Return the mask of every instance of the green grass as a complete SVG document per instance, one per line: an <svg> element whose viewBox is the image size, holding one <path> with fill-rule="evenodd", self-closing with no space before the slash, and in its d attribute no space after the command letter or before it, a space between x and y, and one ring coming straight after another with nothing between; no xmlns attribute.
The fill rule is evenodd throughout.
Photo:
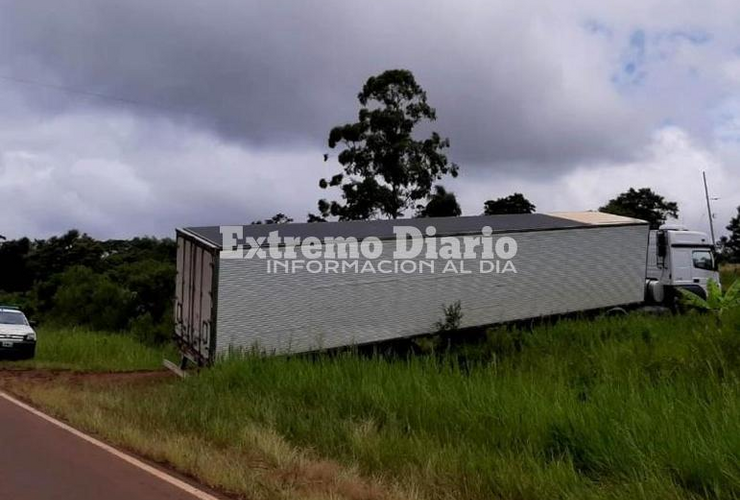
<svg viewBox="0 0 740 500"><path fill-rule="evenodd" d="M457 498L581 498L592 495L632 498L645 488L648 497L740 496L740 391L738 387L738 358L740 351L737 320L722 332L714 331L701 317L656 319L634 317L618 320L568 321L527 334L502 330L490 335L487 358L470 367L449 359L425 358L391 362L381 359L364 359L350 355L332 359L252 359L231 361L163 394L156 419L192 432L204 433L224 445L238 432L240 418L273 428L294 444L319 450L322 454L357 463L368 473L393 475L395 479L415 478L415 488L450 493ZM192 403L185 411L177 411L187 399ZM139 416L150 419L150 409Z"/></svg>
<svg viewBox="0 0 740 500"><path fill-rule="evenodd" d="M0 367L52 369L71 369L79 371L127 371L157 369L162 367L163 356L174 355L171 347L156 348L144 345L130 335L123 333L106 333L77 328L38 328L37 352L34 359L21 361L0 361Z"/></svg>

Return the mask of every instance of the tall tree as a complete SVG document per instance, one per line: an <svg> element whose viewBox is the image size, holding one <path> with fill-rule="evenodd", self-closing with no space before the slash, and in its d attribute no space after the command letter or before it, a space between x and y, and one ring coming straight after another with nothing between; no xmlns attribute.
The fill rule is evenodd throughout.
<svg viewBox="0 0 740 500"><path fill-rule="evenodd" d="M441 185L436 185L434 193L430 197L426 206L421 205L417 206L416 217L447 217L460 216L462 213L461 209L454 193L448 191Z"/></svg>
<svg viewBox="0 0 740 500"><path fill-rule="evenodd" d="M640 188L638 191L631 187L629 190L612 199L605 205L599 208L599 211L619 215L645 220L649 222L651 229L657 229L664 223L668 217L677 218L679 209L677 202L666 201L664 197L659 195L648 188Z"/></svg>
<svg viewBox="0 0 740 500"><path fill-rule="evenodd" d="M730 234L721 238L722 257L726 260L733 263L740 263L740 205L737 208L737 215L731 219L729 223L726 227Z"/></svg>
<svg viewBox="0 0 740 500"><path fill-rule="evenodd" d="M32 250L28 258L28 264L35 281L60 272L67 268L77 265L85 266L99 271L102 267L105 248L101 243L84 233L81 233L73 228L61 236L54 236L46 240L35 240L32 246Z"/></svg>
<svg viewBox="0 0 740 500"><path fill-rule="evenodd" d="M378 217L396 218L430 195L433 183L449 173L454 177L458 174L458 165L449 162L443 151L449 147L449 140L434 132L425 140L416 140L413 134L416 125L436 120L436 111L427 102L426 93L408 70L394 69L369 78L358 95L360 106L357 122L334 127L330 132L328 142L329 148L342 147L337 157L343 171L328 179L320 179L320 188L340 187L342 201L319 200L318 207L322 217L337 217L341 220L366 219Z"/></svg>
<svg viewBox="0 0 740 500"><path fill-rule="evenodd" d="M484 203L484 215L510 214L529 214L535 212L536 206L527 199L520 193L515 193L509 196L500 198L493 200L489 200Z"/></svg>

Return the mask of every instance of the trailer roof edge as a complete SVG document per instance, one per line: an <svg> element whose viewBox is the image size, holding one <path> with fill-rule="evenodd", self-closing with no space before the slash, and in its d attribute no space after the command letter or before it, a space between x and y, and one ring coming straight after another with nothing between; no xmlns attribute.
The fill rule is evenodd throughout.
<svg viewBox="0 0 740 500"><path fill-rule="evenodd" d="M221 227L242 227L244 237L264 238L272 231L279 231L281 236L305 238L311 236L317 237L321 240L328 238L353 237L359 240L371 236L383 240L395 239L393 228L397 226L412 226L423 231L428 226L435 226L437 237L452 236L462 236L479 234L482 228L489 225L496 234L539 231L641 225L647 225L647 222L637 219L595 212L564 212L554 213L491 215L452 217L330 222L314 223L262 224L210 226L180 228L176 230L213 248L221 250L222 242Z"/></svg>

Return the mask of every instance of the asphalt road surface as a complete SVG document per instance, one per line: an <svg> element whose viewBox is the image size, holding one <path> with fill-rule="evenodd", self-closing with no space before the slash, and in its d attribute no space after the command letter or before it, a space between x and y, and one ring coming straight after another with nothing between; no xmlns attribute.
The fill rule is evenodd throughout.
<svg viewBox="0 0 740 500"><path fill-rule="evenodd" d="M196 500L195 496L147 472L0 397L0 500Z"/></svg>

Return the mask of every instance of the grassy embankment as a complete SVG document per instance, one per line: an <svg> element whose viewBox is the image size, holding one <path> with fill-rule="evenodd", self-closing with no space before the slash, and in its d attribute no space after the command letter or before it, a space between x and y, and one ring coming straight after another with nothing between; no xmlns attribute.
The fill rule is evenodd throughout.
<svg viewBox="0 0 740 500"><path fill-rule="evenodd" d="M528 331L493 329L483 343L460 352L392 360L347 354L334 357L230 360L189 379L131 386L91 381L72 387L62 381L40 384L27 381L15 389L36 404L111 441L173 465L207 483L254 498L459 498L463 499L642 498L740 498L740 310L727 313L720 327L707 315L647 317L634 314L626 317L563 321Z"/></svg>
<svg viewBox="0 0 740 500"><path fill-rule="evenodd" d="M67 369L81 371L128 371L157 369L162 367L163 356L173 355L174 351L171 347L154 348L141 343L131 336L123 333L101 333L82 328L50 328L38 328L38 341L35 359L19 361L0 361L0 368Z"/></svg>

